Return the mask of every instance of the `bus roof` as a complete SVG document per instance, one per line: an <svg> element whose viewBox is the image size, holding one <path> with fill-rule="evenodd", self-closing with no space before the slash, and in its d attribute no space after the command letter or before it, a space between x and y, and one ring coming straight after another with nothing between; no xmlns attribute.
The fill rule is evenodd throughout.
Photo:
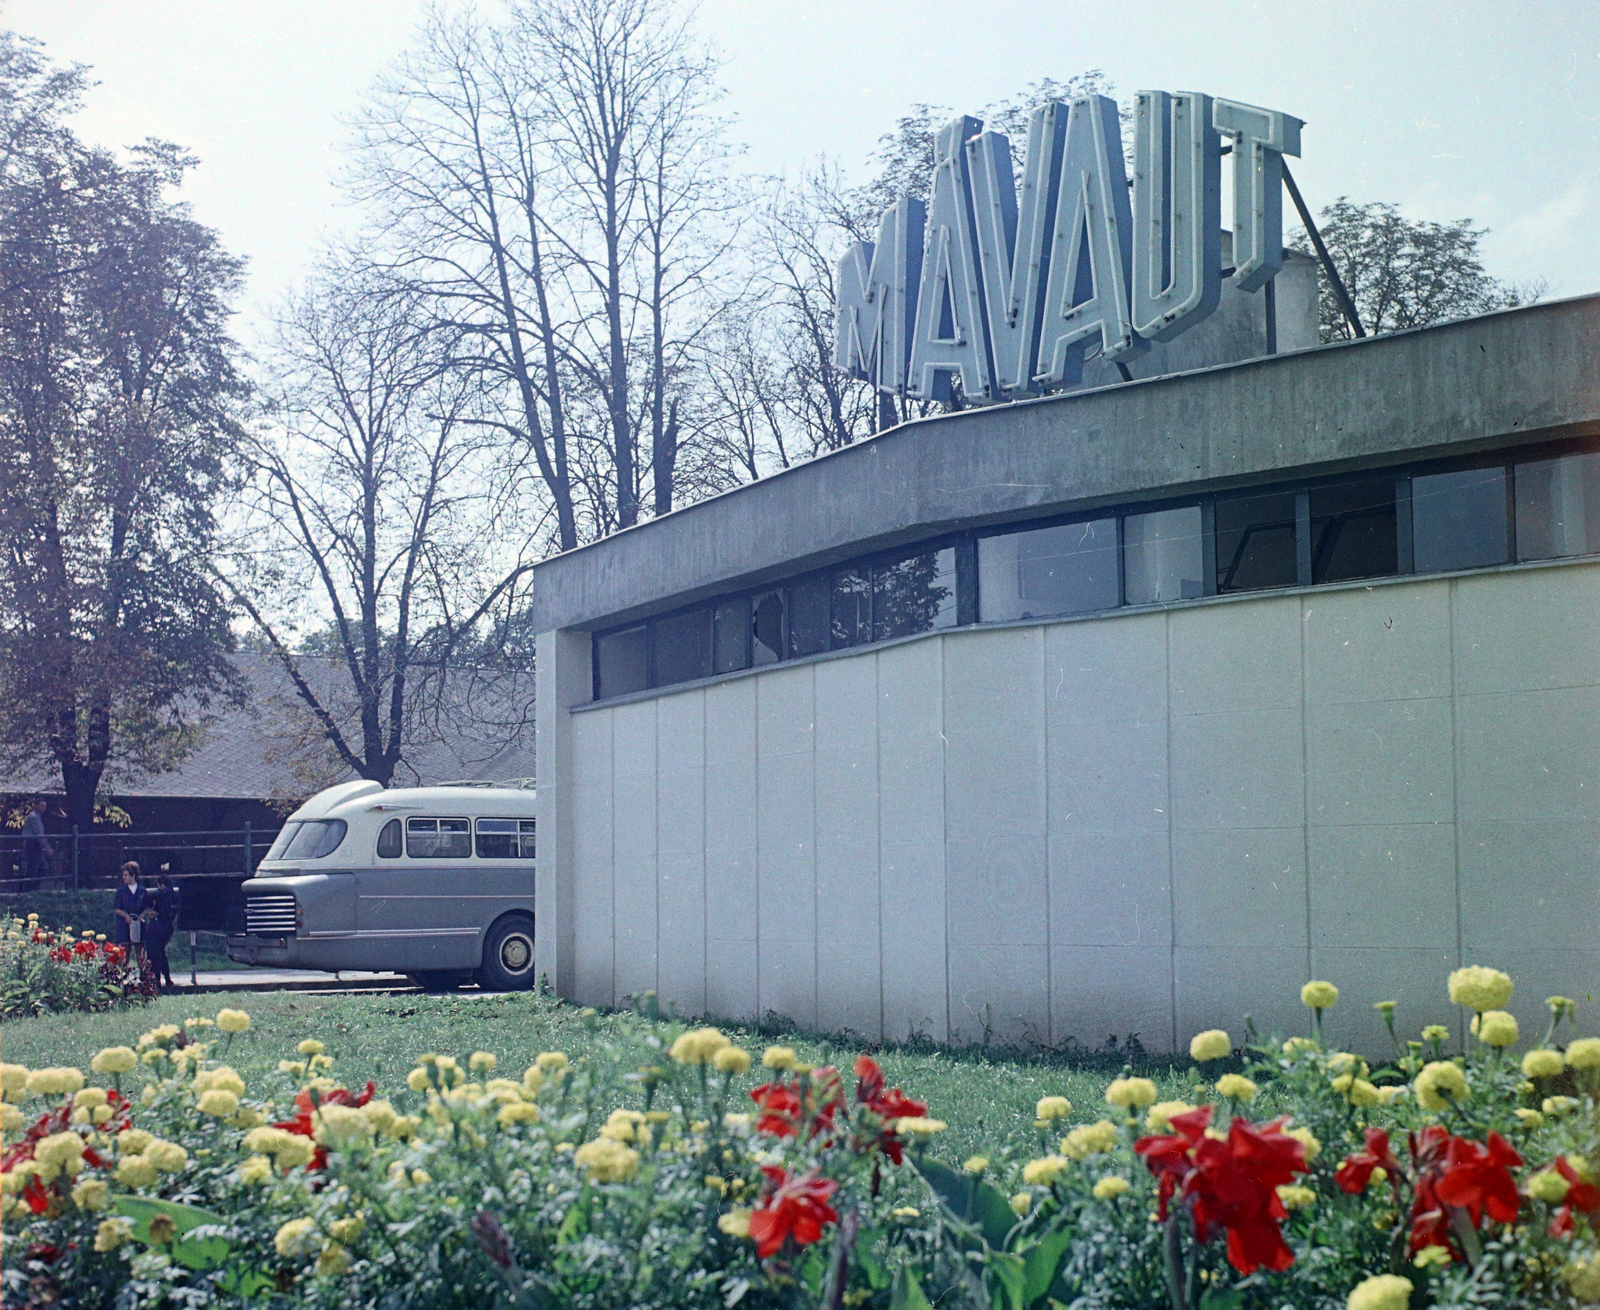
<svg viewBox="0 0 1600 1310"><path fill-rule="evenodd" d="M363 780L344 783L328 789L311 798L288 817L289 823L377 812L410 813L429 813L451 815L527 810L531 812L536 793L529 780L520 779L505 783L450 783L426 787L402 788L385 788L379 783Z"/></svg>

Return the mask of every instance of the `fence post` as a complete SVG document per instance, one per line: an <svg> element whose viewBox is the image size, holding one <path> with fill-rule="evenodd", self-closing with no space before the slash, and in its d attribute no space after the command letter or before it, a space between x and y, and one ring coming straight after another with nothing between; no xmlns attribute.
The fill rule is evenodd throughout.
<svg viewBox="0 0 1600 1310"><path fill-rule="evenodd" d="M79 826L74 824L72 830L72 858L74 891L78 891L80 887L79 864Z"/></svg>
<svg viewBox="0 0 1600 1310"><path fill-rule="evenodd" d="M251 822L247 820L244 829L245 840L244 847L244 873L247 878L252 876L253 846L253 828Z"/></svg>

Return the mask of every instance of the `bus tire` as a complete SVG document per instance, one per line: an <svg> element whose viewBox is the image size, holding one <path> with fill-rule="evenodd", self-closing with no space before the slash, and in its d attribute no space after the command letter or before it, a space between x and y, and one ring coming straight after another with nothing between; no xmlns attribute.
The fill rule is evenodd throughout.
<svg viewBox="0 0 1600 1310"><path fill-rule="evenodd" d="M481 967L473 973L478 986L484 990L501 991L528 990L535 982L534 940L535 924L531 917L521 914L509 914L494 923L486 936Z"/></svg>
<svg viewBox="0 0 1600 1310"><path fill-rule="evenodd" d="M408 975L425 993L438 994L456 990L464 984L466 977L459 971L441 971L431 970L416 972Z"/></svg>

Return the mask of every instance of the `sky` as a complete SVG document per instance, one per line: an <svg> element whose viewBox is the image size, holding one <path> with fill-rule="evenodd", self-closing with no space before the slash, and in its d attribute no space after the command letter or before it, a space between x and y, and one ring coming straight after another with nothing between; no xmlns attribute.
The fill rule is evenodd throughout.
<svg viewBox="0 0 1600 1310"><path fill-rule="evenodd" d="M1241 0L1014 0L1006 5L888 0L701 0L697 28L722 56L727 106L753 172L793 175L822 153L863 179L874 143L911 104L928 101L970 113L1039 79L1101 69L1124 101L1139 89L1194 90L1288 112L1306 120L1302 157L1291 166L1313 210L1338 197L1394 202L1411 218L1445 221L1468 216L1491 229L1481 248L1489 272L1520 284L1543 278L1552 297L1600 292L1600 7L1594 0L1300 1L1292 5ZM419 0L12 0L0 5L0 24L45 41L55 59L91 64L97 84L75 124L85 140L122 147L152 136L180 142L203 160L184 189L198 219L218 229L227 248L251 261L242 325L247 339L271 303L303 275L321 240L350 223L338 186L346 122L379 72L406 48L425 7Z"/></svg>

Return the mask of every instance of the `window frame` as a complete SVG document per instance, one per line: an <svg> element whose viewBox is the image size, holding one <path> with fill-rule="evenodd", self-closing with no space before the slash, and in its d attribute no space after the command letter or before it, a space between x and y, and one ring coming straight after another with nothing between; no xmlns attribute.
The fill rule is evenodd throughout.
<svg viewBox="0 0 1600 1310"><path fill-rule="evenodd" d="M456 815L418 815L407 817L405 824L405 854L407 859L426 860L457 860L475 858L472 817ZM431 823L438 825L446 822L464 824L467 840L465 853L459 854L442 854L437 851L427 854L414 854L411 847L412 824ZM436 839L444 835L445 829L436 826L432 831ZM461 831L452 828L451 832Z"/></svg>

